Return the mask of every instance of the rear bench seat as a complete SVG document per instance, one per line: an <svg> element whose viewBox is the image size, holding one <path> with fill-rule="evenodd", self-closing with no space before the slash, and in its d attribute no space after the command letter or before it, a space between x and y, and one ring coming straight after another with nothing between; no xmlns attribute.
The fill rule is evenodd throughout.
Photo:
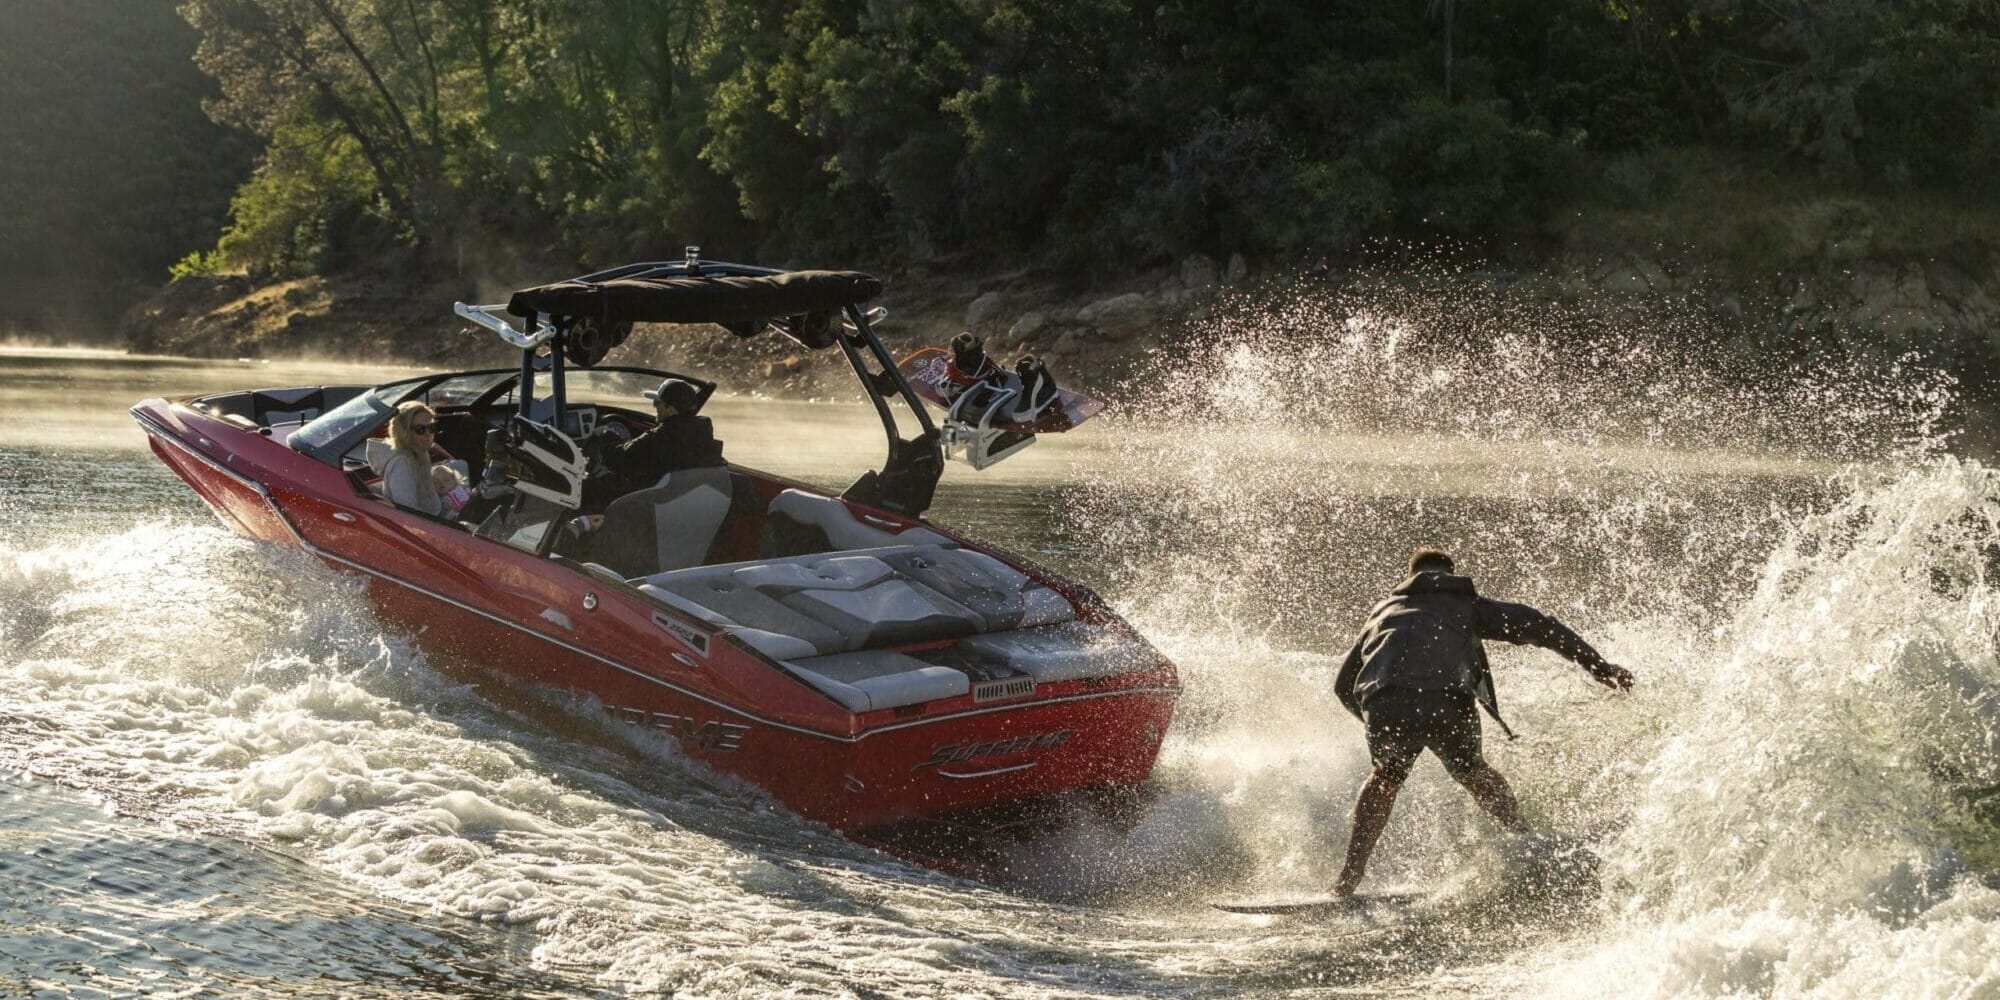
<svg viewBox="0 0 2000 1000"><path fill-rule="evenodd" d="M989 555L947 543L922 543L676 570L632 581L642 592L734 634L857 713L967 694L971 681L965 668L939 665L881 647L972 637L953 648L952 660L984 673L1027 674L1043 681L1115 674L1144 665L1148 658L1101 629L1074 621L1074 609L1064 597Z"/></svg>
<svg viewBox="0 0 2000 1000"><path fill-rule="evenodd" d="M1071 620L1075 612L1064 597L989 555L945 543L926 543L788 557L783 559L699 567L660 573L632 581L642 591L716 625L734 629L746 642L775 659L787 660L954 638Z"/></svg>

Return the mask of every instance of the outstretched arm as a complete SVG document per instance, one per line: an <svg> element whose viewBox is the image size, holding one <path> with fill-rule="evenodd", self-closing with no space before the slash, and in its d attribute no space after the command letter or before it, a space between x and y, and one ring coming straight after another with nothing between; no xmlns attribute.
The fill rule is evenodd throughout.
<svg viewBox="0 0 2000 1000"><path fill-rule="evenodd" d="M1582 666L1600 683L1617 690L1626 690L1632 686L1633 678L1629 671L1606 660L1580 636L1557 620L1529 606L1482 598L1478 601L1475 622L1481 638L1520 644L1530 644L1551 650Z"/></svg>

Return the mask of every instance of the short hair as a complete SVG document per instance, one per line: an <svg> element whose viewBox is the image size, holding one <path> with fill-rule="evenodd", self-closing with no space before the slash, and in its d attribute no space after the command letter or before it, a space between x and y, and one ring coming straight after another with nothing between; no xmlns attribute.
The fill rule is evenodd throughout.
<svg viewBox="0 0 2000 1000"><path fill-rule="evenodd" d="M1455 572L1455 564L1448 554L1438 549L1427 547L1419 547L1413 551L1409 559L1408 568L1411 574L1429 571L1438 571L1449 573Z"/></svg>

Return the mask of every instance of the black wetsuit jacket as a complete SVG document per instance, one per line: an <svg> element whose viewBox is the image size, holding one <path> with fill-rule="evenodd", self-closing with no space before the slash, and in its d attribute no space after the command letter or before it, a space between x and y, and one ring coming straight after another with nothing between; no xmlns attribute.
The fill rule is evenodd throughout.
<svg viewBox="0 0 2000 1000"><path fill-rule="evenodd" d="M705 417L684 414L667 418L651 429L604 453L603 463L608 475L586 484L587 492L605 501L635 490L653 487L665 474L684 469L724 466L722 443L714 437L711 420Z"/></svg>
<svg viewBox="0 0 2000 1000"><path fill-rule="evenodd" d="M1557 652L1602 678L1611 666L1592 647L1563 624L1529 606L1493 600L1477 594L1470 578L1439 572L1421 572L1402 583L1371 612L1358 640L1346 656L1336 680L1336 693L1345 707L1359 719L1370 697L1386 689L1472 693L1491 716L1511 735L1500 715L1482 639L1532 644Z"/></svg>

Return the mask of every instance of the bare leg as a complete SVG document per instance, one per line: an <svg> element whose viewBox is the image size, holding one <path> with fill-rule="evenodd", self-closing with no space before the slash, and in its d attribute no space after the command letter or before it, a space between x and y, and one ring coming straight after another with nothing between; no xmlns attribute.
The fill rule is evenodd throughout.
<svg viewBox="0 0 2000 1000"><path fill-rule="evenodd" d="M1519 835L1530 832L1529 827L1521 818L1517 801L1506 779L1482 759L1476 766L1451 770L1452 777L1468 790L1479 806L1504 828Z"/></svg>
<svg viewBox="0 0 2000 1000"><path fill-rule="evenodd" d="M1372 772L1361 788L1353 810L1351 834L1343 870L1333 890L1334 895L1344 897L1352 894L1364 876L1369 858L1390 816L1403 779L1387 777L1378 771Z"/></svg>

